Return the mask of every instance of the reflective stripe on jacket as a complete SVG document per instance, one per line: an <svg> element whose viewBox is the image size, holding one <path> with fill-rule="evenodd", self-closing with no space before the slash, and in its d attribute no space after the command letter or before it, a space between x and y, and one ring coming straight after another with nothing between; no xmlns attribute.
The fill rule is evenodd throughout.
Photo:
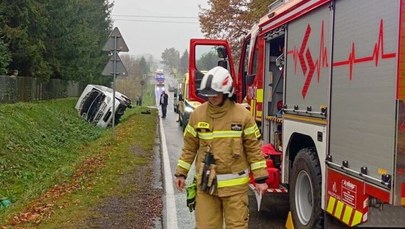
<svg viewBox="0 0 405 229"><path fill-rule="evenodd" d="M237 175L247 170L251 170L255 179L267 178L266 162L261 153L261 144L259 140L260 132L251 114L243 107L227 99L223 106L219 107L214 107L207 102L197 107L191 115L187 126L184 133L184 143L181 156L178 162L176 170L176 174L181 175L187 175L195 158L197 179L201 179L198 175L201 169L208 146L210 147L215 160L218 183L218 195L227 195L226 188L233 187L233 192L236 186L240 187L241 191L247 189L247 184L249 180L248 172L243 175ZM228 177L228 179L223 178Z"/></svg>

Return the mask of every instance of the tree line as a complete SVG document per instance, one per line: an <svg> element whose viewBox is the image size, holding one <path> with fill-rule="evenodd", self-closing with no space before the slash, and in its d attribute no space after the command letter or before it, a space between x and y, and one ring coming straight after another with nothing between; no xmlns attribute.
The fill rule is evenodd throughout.
<svg viewBox="0 0 405 229"><path fill-rule="evenodd" d="M97 83L111 81L110 77L102 77L101 73L109 58L109 53L102 51L103 46L107 40L112 28L111 12L113 4L106 0L1 0L0 5L0 74L19 75L39 78L45 81L52 78ZM247 34L253 24L267 12L269 4L274 1L264 0L232 0L228 1L216 0L207 0L209 8L205 9L200 8L199 18L201 30L205 38L225 39L229 41L233 50L234 58L237 59L241 45L241 38ZM188 71L188 53L186 49L182 54L173 48L167 48L162 52L161 61L174 75L181 76ZM139 70L141 76L145 74L143 70Z"/></svg>
<svg viewBox="0 0 405 229"><path fill-rule="evenodd" d="M107 40L112 28L111 13L112 5L106 0L1 0L0 5L0 74L18 75L39 78L45 81L53 78L89 82L96 82L102 80L101 73L109 58L109 54L101 50Z"/></svg>

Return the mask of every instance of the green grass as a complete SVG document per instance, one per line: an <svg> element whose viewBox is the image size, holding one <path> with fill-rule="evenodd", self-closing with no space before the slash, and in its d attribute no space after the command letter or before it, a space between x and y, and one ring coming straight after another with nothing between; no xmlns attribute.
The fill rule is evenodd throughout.
<svg viewBox="0 0 405 229"><path fill-rule="evenodd" d="M28 189L32 190L33 183L42 183L46 186L51 177L55 177L55 173L69 173L69 170L60 166L60 163L72 162L84 154L77 149L77 146L83 143L97 139L105 130L91 126L78 117L77 112L74 108L75 103L77 99L70 98L70 99L31 103L21 103L10 105L0 105L0 126L1 130L0 135L0 156L0 195L10 198L14 203L23 197L29 197Z"/></svg>
<svg viewBox="0 0 405 229"><path fill-rule="evenodd" d="M94 151L94 155L104 158L105 165L86 181L82 182L85 188L73 193L73 195L60 199L56 203L57 206L64 206L53 213L56 215L46 222L42 223L40 228L79 228L84 225L84 221L95 214L93 207L104 199L111 195L120 196L125 196L132 192L135 192L139 185L144 184L132 184L123 188L119 186L123 175L134 171L138 165L143 165L151 162L154 145L155 131L144 131L154 129L157 124L157 110L152 110L152 115L144 115L140 113L145 107L139 107L131 111L134 112L123 118L124 123L118 126L116 130L116 135L115 144L111 145L105 145ZM99 139L88 146L90 148L94 148L106 141L110 136L104 136ZM148 157L140 157L133 153L134 146L138 147L138 150L149 152Z"/></svg>
<svg viewBox="0 0 405 229"><path fill-rule="evenodd" d="M57 182L61 182L69 177L73 171L70 165L81 158L86 156L86 152L81 152L79 146L87 142L95 140L103 134L106 130L92 126L81 119L74 108L77 98L70 98L61 100L54 100L43 102L0 105L0 149L0 195L9 199L13 202L14 209L20 208L28 200L39 195L46 188Z"/></svg>
<svg viewBox="0 0 405 229"><path fill-rule="evenodd" d="M47 191L56 185L72 183L73 176L84 161L94 158L96 162L101 161L104 165L95 169L94 173L84 174L82 179L78 180L79 186L72 194L53 200L58 203L67 201L75 195L84 194L81 203L95 203L100 196L108 195L116 181L116 175L133 168L134 164L139 163L140 158L132 158L127 148L136 141L144 150L152 150L155 131L143 131L153 129L156 124L157 111L153 111L152 115L141 115L140 111L146 108L138 107L126 111L121 122L116 128L116 143L111 145L111 129L102 129L91 125L78 116L74 108L77 98L64 99L38 102L0 105L0 197L6 197L12 201L12 205L8 208L0 210L0 224L19 212L24 211L30 203L39 198ZM86 198L89 186L92 187L93 198Z"/></svg>

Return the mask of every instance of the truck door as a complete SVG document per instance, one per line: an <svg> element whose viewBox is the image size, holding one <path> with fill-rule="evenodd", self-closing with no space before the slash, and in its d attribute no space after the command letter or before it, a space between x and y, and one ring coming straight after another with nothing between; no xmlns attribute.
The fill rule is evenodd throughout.
<svg viewBox="0 0 405 229"><path fill-rule="evenodd" d="M227 41L225 40L192 39L190 40L189 61L189 87L188 85L190 99L203 103L206 99L198 94L198 92L202 78L206 72L216 66L221 66L227 69L230 73L233 79L235 88L238 88L238 80L235 74L233 62L231 54L231 50ZM235 94L239 94L238 92Z"/></svg>

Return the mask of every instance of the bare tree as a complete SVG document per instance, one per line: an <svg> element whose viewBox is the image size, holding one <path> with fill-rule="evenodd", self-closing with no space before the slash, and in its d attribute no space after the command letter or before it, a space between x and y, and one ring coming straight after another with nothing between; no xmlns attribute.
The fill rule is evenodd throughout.
<svg viewBox="0 0 405 229"><path fill-rule="evenodd" d="M121 55L121 59L128 72L128 75L124 77L118 77L116 81L116 89L122 93L126 95L133 101L138 100L142 95L142 80L146 85L150 71L150 63L146 62L145 57L137 58L130 55Z"/></svg>

